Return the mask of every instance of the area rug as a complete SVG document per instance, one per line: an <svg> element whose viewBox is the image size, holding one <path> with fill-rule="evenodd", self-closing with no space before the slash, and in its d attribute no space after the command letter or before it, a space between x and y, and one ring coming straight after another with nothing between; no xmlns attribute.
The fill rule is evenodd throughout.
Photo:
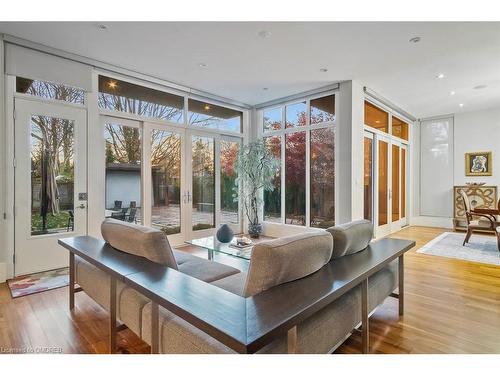
<svg viewBox="0 0 500 375"><path fill-rule="evenodd" d="M53 270L17 277L7 281L12 297L15 298L33 294L66 286L69 284L69 268L63 268L59 269Z"/></svg>
<svg viewBox="0 0 500 375"><path fill-rule="evenodd" d="M472 234L468 244L461 246L465 237L465 233L457 233L445 232L434 239L418 250L416 252L432 255L458 259L494 265L500 265L500 253L497 246L497 239L493 236L488 236Z"/></svg>

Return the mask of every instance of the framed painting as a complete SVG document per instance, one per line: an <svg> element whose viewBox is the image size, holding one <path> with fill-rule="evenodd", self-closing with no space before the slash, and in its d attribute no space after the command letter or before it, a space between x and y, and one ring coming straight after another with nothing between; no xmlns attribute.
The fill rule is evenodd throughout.
<svg viewBox="0 0 500 375"><path fill-rule="evenodd" d="M465 154L465 172L466 176L492 176L492 152L471 152Z"/></svg>

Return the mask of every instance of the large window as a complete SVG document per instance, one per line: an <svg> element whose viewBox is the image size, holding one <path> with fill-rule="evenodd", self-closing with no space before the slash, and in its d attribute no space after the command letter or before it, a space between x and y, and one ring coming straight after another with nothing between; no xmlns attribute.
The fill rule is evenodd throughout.
<svg viewBox="0 0 500 375"><path fill-rule="evenodd" d="M281 168L279 167L274 175L273 182L274 190L264 192L264 220L272 222L281 222ZM281 162L281 136L273 136L264 138L266 146L275 157Z"/></svg>
<svg viewBox="0 0 500 375"><path fill-rule="evenodd" d="M180 96L119 80L103 76L99 76L99 89L98 102L99 108L129 113L141 116L159 119L176 123L183 123L184 105L184 98Z"/></svg>
<svg viewBox="0 0 500 375"><path fill-rule="evenodd" d="M285 222L288 224L305 225L306 221L305 215L306 213L306 191L305 187L306 177L306 132L296 132L285 135L285 206L286 218Z"/></svg>
<svg viewBox="0 0 500 375"><path fill-rule="evenodd" d="M334 225L335 220L334 189L334 128L329 128L311 130L310 135L310 209L310 225L316 227L327 228Z"/></svg>
<svg viewBox="0 0 500 375"><path fill-rule="evenodd" d="M275 187L274 191L264 193L264 221L296 225L325 228L335 224L335 126L335 94L325 96L306 100L268 109L262 111L262 129L265 135L264 140L273 153L281 162L281 169L277 171L273 182ZM281 119L284 112L286 128L283 128ZM281 186L282 177L280 172L284 172L284 186ZM285 217L281 217L282 207L284 201L284 213ZM284 148L284 156L280 153Z"/></svg>
<svg viewBox="0 0 500 375"><path fill-rule="evenodd" d="M205 128L222 130L230 132L241 133L242 131L242 120L243 114L239 111L193 99L189 99L188 103L189 115L189 125Z"/></svg>

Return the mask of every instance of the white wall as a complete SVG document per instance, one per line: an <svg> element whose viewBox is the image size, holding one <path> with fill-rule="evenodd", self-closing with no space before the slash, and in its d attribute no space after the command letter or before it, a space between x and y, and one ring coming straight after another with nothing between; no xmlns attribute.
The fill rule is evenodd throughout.
<svg viewBox="0 0 500 375"><path fill-rule="evenodd" d="M468 182L484 182L488 185L500 186L500 108L488 110L455 114L454 157L455 162L454 171L454 185L462 185ZM465 152L492 151L493 165L492 176L470 177L465 177Z"/></svg>
<svg viewBox="0 0 500 375"><path fill-rule="evenodd" d="M0 283L5 281L7 272L6 265L7 248L6 233L7 224L3 214L6 213L6 198L5 194L6 188L6 128L4 109L4 102L5 98L4 91L5 86L4 83L4 60L3 49L4 45L0 37Z"/></svg>
<svg viewBox="0 0 500 375"><path fill-rule="evenodd" d="M364 93L362 85L354 81L345 81L340 84L339 100L338 111L339 111L336 141L336 156L337 160L336 167L336 222L340 224L348 222L352 220L363 218L363 179L364 167L363 160L364 156L363 152L364 120Z"/></svg>
<svg viewBox="0 0 500 375"><path fill-rule="evenodd" d="M451 206L453 199L453 185L463 185L467 182L485 182L486 184L500 187L500 108L486 110L453 114L454 119L453 134L452 138L453 156L451 167L453 169L452 178L449 178L445 175L435 174L435 180L430 184L442 184L446 178L449 194L447 198ZM491 151L493 159L493 171L492 176L468 177L465 176L465 153L475 151ZM445 227L452 227L452 221L453 211L446 215L431 217L422 215L423 213L419 211L422 201L418 202L418 197L423 192L419 190L419 194L414 195L415 212L416 216L412 220L412 224L417 225L421 225ZM424 154L429 151L424 144L420 144L420 154ZM432 199L443 199L437 196L440 192L437 192L435 197L429 197ZM432 186L427 190L427 194L432 194ZM420 184L414 184L418 188Z"/></svg>

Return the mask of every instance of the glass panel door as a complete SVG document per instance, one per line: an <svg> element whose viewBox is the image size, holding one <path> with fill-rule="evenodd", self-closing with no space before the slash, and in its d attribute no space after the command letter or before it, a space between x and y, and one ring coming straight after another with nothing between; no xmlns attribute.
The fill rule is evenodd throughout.
<svg viewBox="0 0 500 375"><path fill-rule="evenodd" d="M376 175L375 177L377 192L375 207L376 216L374 221L376 222L375 231L377 236L382 236L390 233L391 207L390 185L391 169L390 151L391 153L390 143L389 139L381 135L377 134L375 137L376 143L376 163L377 163L375 171Z"/></svg>
<svg viewBox="0 0 500 375"><path fill-rule="evenodd" d="M105 217L138 224L143 224L142 174L143 155L142 148L142 127L140 122L122 119L105 118L104 127L105 151Z"/></svg>
<svg viewBox="0 0 500 375"><path fill-rule="evenodd" d="M392 218L392 222L396 222L399 221L400 215L400 146L397 144L392 144L392 162L391 179L392 181L391 194Z"/></svg>
<svg viewBox="0 0 500 375"><path fill-rule="evenodd" d="M374 206L373 197L373 181L374 177L373 168L373 164L374 145L373 147L374 138L373 134L365 131L364 142L364 207L364 219L368 220L373 222L373 204Z"/></svg>
<svg viewBox="0 0 500 375"><path fill-rule="evenodd" d="M191 202L191 220L192 232L197 231L215 228L215 155L215 142L214 138L205 136L193 135L191 138L191 172L192 189L188 196Z"/></svg>
<svg viewBox="0 0 500 375"><path fill-rule="evenodd" d="M64 267L68 266L68 255L56 244L59 238L87 234L86 155L86 113L84 109L49 103L45 103L32 100L16 99L15 140L15 206L16 210L15 221L15 276Z"/></svg>

